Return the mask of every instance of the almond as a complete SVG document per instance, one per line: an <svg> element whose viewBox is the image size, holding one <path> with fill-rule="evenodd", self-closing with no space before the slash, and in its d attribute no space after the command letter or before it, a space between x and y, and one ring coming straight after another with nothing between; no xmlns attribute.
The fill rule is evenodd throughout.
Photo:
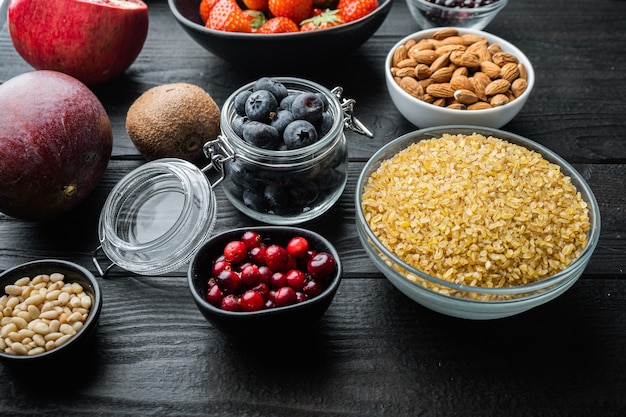
<svg viewBox="0 0 626 417"><path fill-rule="evenodd" d="M425 64L418 64L415 68L414 73L417 78L421 80L430 78L432 72L429 66Z"/></svg>
<svg viewBox="0 0 626 417"><path fill-rule="evenodd" d="M487 44L488 43L487 39L479 35L469 33L461 35L461 36L463 40L464 44L468 46L477 43L483 43Z"/></svg>
<svg viewBox="0 0 626 417"><path fill-rule="evenodd" d="M500 78L499 77L501 73L501 67L494 63L490 61L484 61L480 63L480 69L482 73L486 74L489 78L493 80L493 79Z"/></svg>
<svg viewBox="0 0 626 417"><path fill-rule="evenodd" d="M498 65L501 66L505 65L507 63L515 63L515 64L519 63L518 59L512 54L504 52L498 52L494 54L492 54L492 61Z"/></svg>
<svg viewBox="0 0 626 417"><path fill-rule="evenodd" d="M465 51L466 49L467 48L463 45L454 44L450 45L445 45L438 47L438 48L434 50L440 55L448 54L454 51Z"/></svg>
<svg viewBox="0 0 626 417"><path fill-rule="evenodd" d="M493 96L489 102L493 107L496 107L504 105L508 103L509 103L509 99L507 95L505 94L497 94Z"/></svg>
<svg viewBox="0 0 626 417"><path fill-rule="evenodd" d="M415 72L414 68L408 67L403 68L399 68L395 67L397 68L392 68L393 74L394 76L402 78L403 77L409 76L413 76Z"/></svg>
<svg viewBox="0 0 626 417"><path fill-rule="evenodd" d="M454 92L454 96L455 100L462 104L467 105L475 103L479 100L475 93L470 90L466 89L459 89Z"/></svg>
<svg viewBox="0 0 626 417"><path fill-rule="evenodd" d="M399 84L402 89L414 97L418 99L423 99L424 93L424 89L415 78L411 77L405 77L400 79Z"/></svg>
<svg viewBox="0 0 626 417"><path fill-rule="evenodd" d="M514 96L514 97L518 97L523 94L527 87L527 82L526 80L522 78L517 78L511 85L511 90Z"/></svg>
<svg viewBox="0 0 626 417"><path fill-rule="evenodd" d="M400 45L394 52L391 65L394 67L398 66L398 63L408 58L406 45Z"/></svg>
<svg viewBox="0 0 626 417"><path fill-rule="evenodd" d="M433 39L438 40L442 40L446 38L459 35L457 30L453 28L445 28L437 31L432 35Z"/></svg>
<svg viewBox="0 0 626 417"><path fill-rule="evenodd" d="M485 87L485 94L488 96L493 96L499 94L505 93L511 87L511 83L508 81L503 79L499 79L493 81L486 86Z"/></svg>
<svg viewBox="0 0 626 417"><path fill-rule="evenodd" d="M439 83L445 83L449 82L452 76L453 70L451 67L444 67L432 73L431 78L434 82Z"/></svg>
<svg viewBox="0 0 626 417"><path fill-rule="evenodd" d="M434 50L421 50L415 51L412 49L408 52L409 57L414 58L418 63L422 63L428 65L432 64L439 56Z"/></svg>
<svg viewBox="0 0 626 417"><path fill-rule="evenodd" d="M467 107L468 110L478 110L489 109L493 107L487 102L483 101L479 101L475 103L468 106Z"/></svg>
<svg viewBox="0 0 626 417"><path fill-rule="evenodd" d="M426 92L434 97L441 98L449 98L454 96L454 91L449 83L435 83L430 85L426 88Z"/></svg>
<svg viewBox="0 0 626 417"><path fill-rule="evenodd" d="M455 90L459 90L464 89L472 91L474 90L474 86L467 76L461 75L457 75L455 76L453 75L450 81L450 83L451 87Z"/></svg>
<svg viewBox="0 0 626 417"><path fill-rule="evenodd" d="M449 58L450 52L445 52L447 53L440 54L440 56L430 65L430 69L433 73L434 72L440 69L448 66L450 62ZM437 51L439 51L440 47Z"/></svg>
<svg viewBox="0 0 626 417"><path fill-rule="evenodd" d="M501 67L500 74L500 78L504 79L512 83L515 80L519 77L519 71L518 64L514 63L507 63Z"/></svg>
<svg viewBox="0 0 626 417"><path fill-rule="evenodd" d="M465 46L463 39L460 36L456 35L454 36L449 36L443 39L442 40L442 45L460 45Z"/></svg>
<svg viewBox="0 0 626 417"><path fill-rule="evenodd" d="M416 60L415 60L411 58L406 58L402 60L401 60L394 65L395 67L402 68L408 67L415 68L415 67L417 64Z"/></svg>
<svg viewBox="0 0 626 417"><path fill-rule="evenodd" d="M467 106L465 104L461 103L452 103L446 106L446 107L450 109L459 110L466 110L467 108Z"/></svg>
<svg viewBox="0 0 626 417"><path fill-rule="evenodd" d="M523 63L519 63L518 66L519 74L519 78L521 78L525 80L527 80L527 70Z"/></svg>

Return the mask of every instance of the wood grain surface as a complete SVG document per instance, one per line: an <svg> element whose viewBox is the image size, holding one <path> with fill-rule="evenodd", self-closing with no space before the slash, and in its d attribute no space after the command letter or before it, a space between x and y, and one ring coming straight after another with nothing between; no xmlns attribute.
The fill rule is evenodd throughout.
<svg viewBox="0 0 626 417"><path fill-rule="evenodd" d="M244 343L231 338L211 326L195 308L187 286L185 268L162 277L142 277L113 267L110 277L100 280L105 301L95 344L63 366L27 373L0 363L0 416L370 416L626 416L626 121L626 30L626 1L614 0L512 0L486 30L510 41L526 53L535 66L538 82L525 108L504 129L532 139L554 150L577 168L592 187L601 208L602 230L599 244L582 278L566 294L546 305L505 320L471 321L452 318L424 309L400 293L379 273L360 245L355 230L354 195L357 178L368 158L381 146L415 128L394 107L384 84L384 57L395 42L418 29L403 0L396 0L385 23L367 43L340 61L312 69L304 62L298 72L264 74L230 65L196 45L173 18L166 1L149 1L150 31L141 55L121 78L93 89L110 115L114 137L113 156L102 181L90 197L73 212L51 223L29 223L0 215L0 271L33 259L58 258L73 261L95 271L90 257L98 244L97 228L100 210L111 188L126 174L144 162L125 132L125 115L131 103L148 88L169 82L189 82L205 88L221 106L234 89L263 75L290 75L314 80L328 87L343 86L345 96L356 99L355 115L374 132L373 140L348 132L350 167L348 185L342 197L327 214L303 226L321 233L337 246L345 266L344 278L333 304L307 338L273 338ZM32 69L15 53L5 24L0 27L0 83ZM219 211L216 231L260 224L239 213L216 188Z"/></svg>

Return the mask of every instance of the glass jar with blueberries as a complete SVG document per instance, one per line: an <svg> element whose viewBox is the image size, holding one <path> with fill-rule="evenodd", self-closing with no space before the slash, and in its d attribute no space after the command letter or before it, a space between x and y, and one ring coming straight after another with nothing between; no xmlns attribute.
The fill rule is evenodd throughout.
<svg viewBox="0 0 626 417"><path fill-rule="evenodd" d="M325 212L339 199L347 182L348 170L348 154L344 127L371 137L370 132L352 114L353 99L340 102L342 90L338 87L332 91L311 81L294 78L273 78L263 77L236 90L226 101L221 112L221 136L205 145L205 153L222 175L220 182L227 199L243 213L262 222L279 225L296 224L313 219Z"/></svg>
<svg viewBox="0 0 626 417"><path fill-rule="evenodd" d="M315 218L329 209L340 196L346 184L348 158L344 127L370 137L372 133L352 115L354 100L341 99L341 88L335 88L332 92L313 82L292 78L262 79L241 88L228 98L221 112L221 135L204 145L204 150L210 162L203 169L183 159L167 158L150 161L130 172L115 185L104 204L98 225L99 245L94 251L92 260L100 276L106 276L114 265L141 275L160 275L177 269L186 264L211 234L216 221L217 203L214 188L221 183L227 197L234 206L252 218L275 225L295 224ZM98 257L101 251L111 263L107 266L102 266ZM216 169L219 175L212 184L206 174ZM284 113L288 106L292 115ZM292 99L296 104L287 105Z"/></svg>

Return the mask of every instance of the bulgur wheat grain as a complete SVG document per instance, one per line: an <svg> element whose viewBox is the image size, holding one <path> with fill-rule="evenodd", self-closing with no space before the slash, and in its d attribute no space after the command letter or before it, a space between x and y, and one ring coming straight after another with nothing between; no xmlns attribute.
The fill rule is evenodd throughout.
<svg viewBox="0 0 626 417"><path fill-rule="evenodd" d="M407 264L430 275L452 282L476 287L495 288L517 286L534 282L550 276L564 269L580 256L587 243L590 224L587 205L568 177L561 172L559 166L544 159L539 153L494 137L479 135L444 135L439 138L424 140L411 145L384 161L368 180L362 196L362 207L367 224L381 242ZM416 282L420 278L407 276Z"/></svg>

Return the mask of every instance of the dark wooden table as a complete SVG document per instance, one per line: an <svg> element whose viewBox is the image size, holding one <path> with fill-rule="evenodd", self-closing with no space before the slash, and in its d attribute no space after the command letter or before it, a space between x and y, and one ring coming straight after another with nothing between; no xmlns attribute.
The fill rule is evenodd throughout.
<svg viewBox="0 0 626 417"><path fill-rule="evenodd" d="M90 256L97 243L98 216L108 192L121 177L143 162L125 132L125 114L130 104L148 88L168 82L190 82L205 88L220 106L234 89L262 75L293 75L315 80L327 86L343 85L346 96L357 100L356 115L375 132L374 140L348 133L351 166L348 187L340 200L328 214L303 226L324 233L337 247L345 263L345 275L335 300L309 340L279 343L269 340L241 344L213 328L196 310L187 287L185 269L162 277L138 277L115 268L109 278L100 280L105 300L95 347L56 374L27 375L0 364L0 416L455 416L626 416L626 157L626 1L609 0L513 0L487 29L519 46L534 63L537 75L536 88L522 112L503 129L534 139L559 153L581 172L596 194L602 215L602 231L599 244L583 277L563 296L546 305L508 319L477 322L451 318L422 308L397 291L375 268L359 244L354 225L354 184L366 160L382 145L414 128L395 110L384 85L383 60L389 48L402 37L418 29L402 0L396 0L388 19L372 39L342 61L320 69L264 74L231 66L197 46L175 22L165 1L150 1L150 32L142 54L122 78L94 89L109 113L114 131L114 152L105 176L90 198L71 214L46 224L24 222L0 215L0 271L30 260L53 257L74 261L94 271ZM14 52L5 24L0 30L0 82L32 69ZM217 188L219 211L217 231L258 224L236 211Z"/></svg>

